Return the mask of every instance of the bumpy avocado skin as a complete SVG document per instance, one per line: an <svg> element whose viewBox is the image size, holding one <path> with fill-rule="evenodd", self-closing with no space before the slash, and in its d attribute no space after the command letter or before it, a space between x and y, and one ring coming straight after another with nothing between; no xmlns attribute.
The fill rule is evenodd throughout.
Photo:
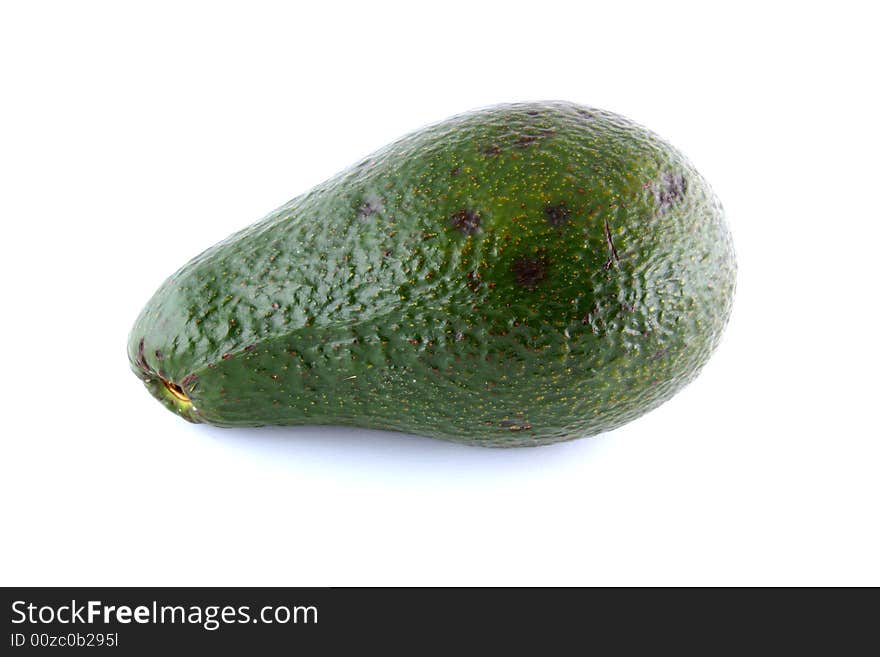
<svg viewBox="0 0 880 657"><path fill-rule="evenodd" d="M656 407L693 379L715 349L729 316L735 285L735 256L721 206L706 182L679 152L647 130L613 113L564 102L505 104L457 116L400 139L197 256L169 278L147 304L130 333L128 353L134 371L167 407L189 420L224 426L331 424L390 429L485 446L543 445L611 430ZM180 387L185 397L173 394L162 380Z"/></svg>

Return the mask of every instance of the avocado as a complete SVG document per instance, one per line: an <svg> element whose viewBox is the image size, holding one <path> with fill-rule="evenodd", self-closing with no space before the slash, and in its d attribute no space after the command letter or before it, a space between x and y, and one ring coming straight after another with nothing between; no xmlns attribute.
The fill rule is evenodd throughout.
<svg viewBox="0 0 880 657"><path fill-rule="evenodd" d="M163 283L139 315L129 337L128 354L133 371L165 406L189 421L228 426L335 424L394 430L485 446L530 446L572 439L611 430L660 405L695 377L717 345L729 317L735 286L736 260L721 206L705 180L677 150L641 126L610 112L564 101L504 104L463 114L404 136L192 259Z"/></svg>

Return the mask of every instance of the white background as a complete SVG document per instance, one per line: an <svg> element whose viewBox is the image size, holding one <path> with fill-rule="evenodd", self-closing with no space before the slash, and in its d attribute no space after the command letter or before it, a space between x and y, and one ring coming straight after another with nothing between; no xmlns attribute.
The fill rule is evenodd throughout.
<svg viewBox="0 0 880 657"><path fill-rule="evenodd" d="M717 3L455 2L426 3L4 3L0 15L0 214L2 218L2 455L0 459L0 583L7 585L718 584L880 584L878 381L878 250L880 242L876 20L862 3ZM677 144L711 182L727 209L740 264L737 301L723 344L698 380L662 408L604 437L526 450L486 450L398 434L331 428L228 430L186 424L156 403L129 370L125 352L128 329L155 288L186 259L405 132L462 111L500 101L562 98L620 112Z"/></svg>

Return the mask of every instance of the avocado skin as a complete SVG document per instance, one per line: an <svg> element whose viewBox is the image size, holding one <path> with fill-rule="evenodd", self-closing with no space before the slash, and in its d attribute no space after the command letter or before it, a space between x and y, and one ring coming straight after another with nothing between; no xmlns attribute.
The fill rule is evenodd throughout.
<svg viewBox="0 0 880 657"><path fill-rule="evenodd" d="M331 424L395 430L485 446L524 446L551 443L609 431L660 405L695 377L717 345L730 314L737 264L721 206L706 182L678 151L639 125L607 111L556 101L502 105L470 112L427 127L398 140L200 254L167 279L144 308L130 333L128 353L133 370L168 408L189 420L223 426ZM171 395L160 379L180 385L192 403Z"/></svg>

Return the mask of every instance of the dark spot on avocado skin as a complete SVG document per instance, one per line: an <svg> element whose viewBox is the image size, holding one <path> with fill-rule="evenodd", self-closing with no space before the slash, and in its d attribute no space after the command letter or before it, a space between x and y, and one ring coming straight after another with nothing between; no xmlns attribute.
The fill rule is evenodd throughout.
<svg viewBox="0 0 880 657"><path fill-rule="evenodd" d="M545 207L544 212L545 220L552 226L560 226L568 223L571 212L566 206L564 202L556 205L549 204Z"/></svg>
<svg viewBox="0 0 880 657"><path fill-rule="evenodd" d="M520 256L514 260L511 266L511 270L515 277L517 284L527 289L532 290L546 278L548 263L546 257L542 256L531 257L527 256Z"/></svg>
<svg viewBox="0 0 880 657"><path fill-rule="evenodd" d="M146 372L152 371L145 357L145 347L144 343L145 339L141 338L139 342L136 363L140 368Z"/></svg>
<svg viewBox="0 0 880 657"><path fill-rule="evenodd" d="M370 196L365 198L357 210L359 218L366 218L375 214L383 209L382 200L374 196Z"/></svg>
<svg viewBox="0 0 880 657"><path fill-rule="evenodd" d="M198 377L195 373L191 373L182 380L180 384L181 387L188 387L196 381Z"/></svg>
<svg viewBox="0 0 880 657"><path fill-rule="evenodd" d="M682 174L677 173L665 172L659 184L654 187L654 195L656 201L662 212L664 211L682 199L685 195L687 191L687 180Z"/></svg>
<svg viewBox="0 0 880 657"><path fill-rule="evenodd" d="M498 424L502 428L506 428L512 431L530 430L532 427L528 420L522 419L517 420L505 419Z"/></svg>
<svg viewBox="0 0 880 657"><path fill-rule="evenodd" d="M451 220L452 226L462 233L467 235L472 234L478 229L481 223L481 217L479 213L467 209L463 209L452 215Z"/></svg>
<svg viewBox="0 0 880 657"><path fill-rule="evenodd" d="M164 359L164 355L161 350L157 349L156 349L154 353L155 353L155 357L160 361Z"/></svg>
<svg viewBox="0 0 880 657"><path fill-rule="evenodd" d="M653 361L655 361L661 358L666 355L666 353L670 350L667 348L663 348L665 349L659 349L655 351L651 359Z"/></svg>
<svg viewBox="0 0 880 657"><path fill-rule="evenodd" d="M484 150L484 154L492 157L500 155L502 151L501 147L496 144L492 144Z"/></svg>
<svg viewBox="0 0 880 657"><path fill-rule="evenodd" d="M526 148L538 142L541 138L545 138L556 134L556 130L552 128L542 128L537 131L537 134L524 134L520 136L515 140L514 145L518 148Z"/></svg>
<svg viewBox="0 0 880 657"><path fill-rule="evenodd" d="M609 224L606 217L604 220L604 234L609 250L609 256L604 265L604 269L608 270L614 262L619 262L619 256L616 248L614 244Z"/></svg>

